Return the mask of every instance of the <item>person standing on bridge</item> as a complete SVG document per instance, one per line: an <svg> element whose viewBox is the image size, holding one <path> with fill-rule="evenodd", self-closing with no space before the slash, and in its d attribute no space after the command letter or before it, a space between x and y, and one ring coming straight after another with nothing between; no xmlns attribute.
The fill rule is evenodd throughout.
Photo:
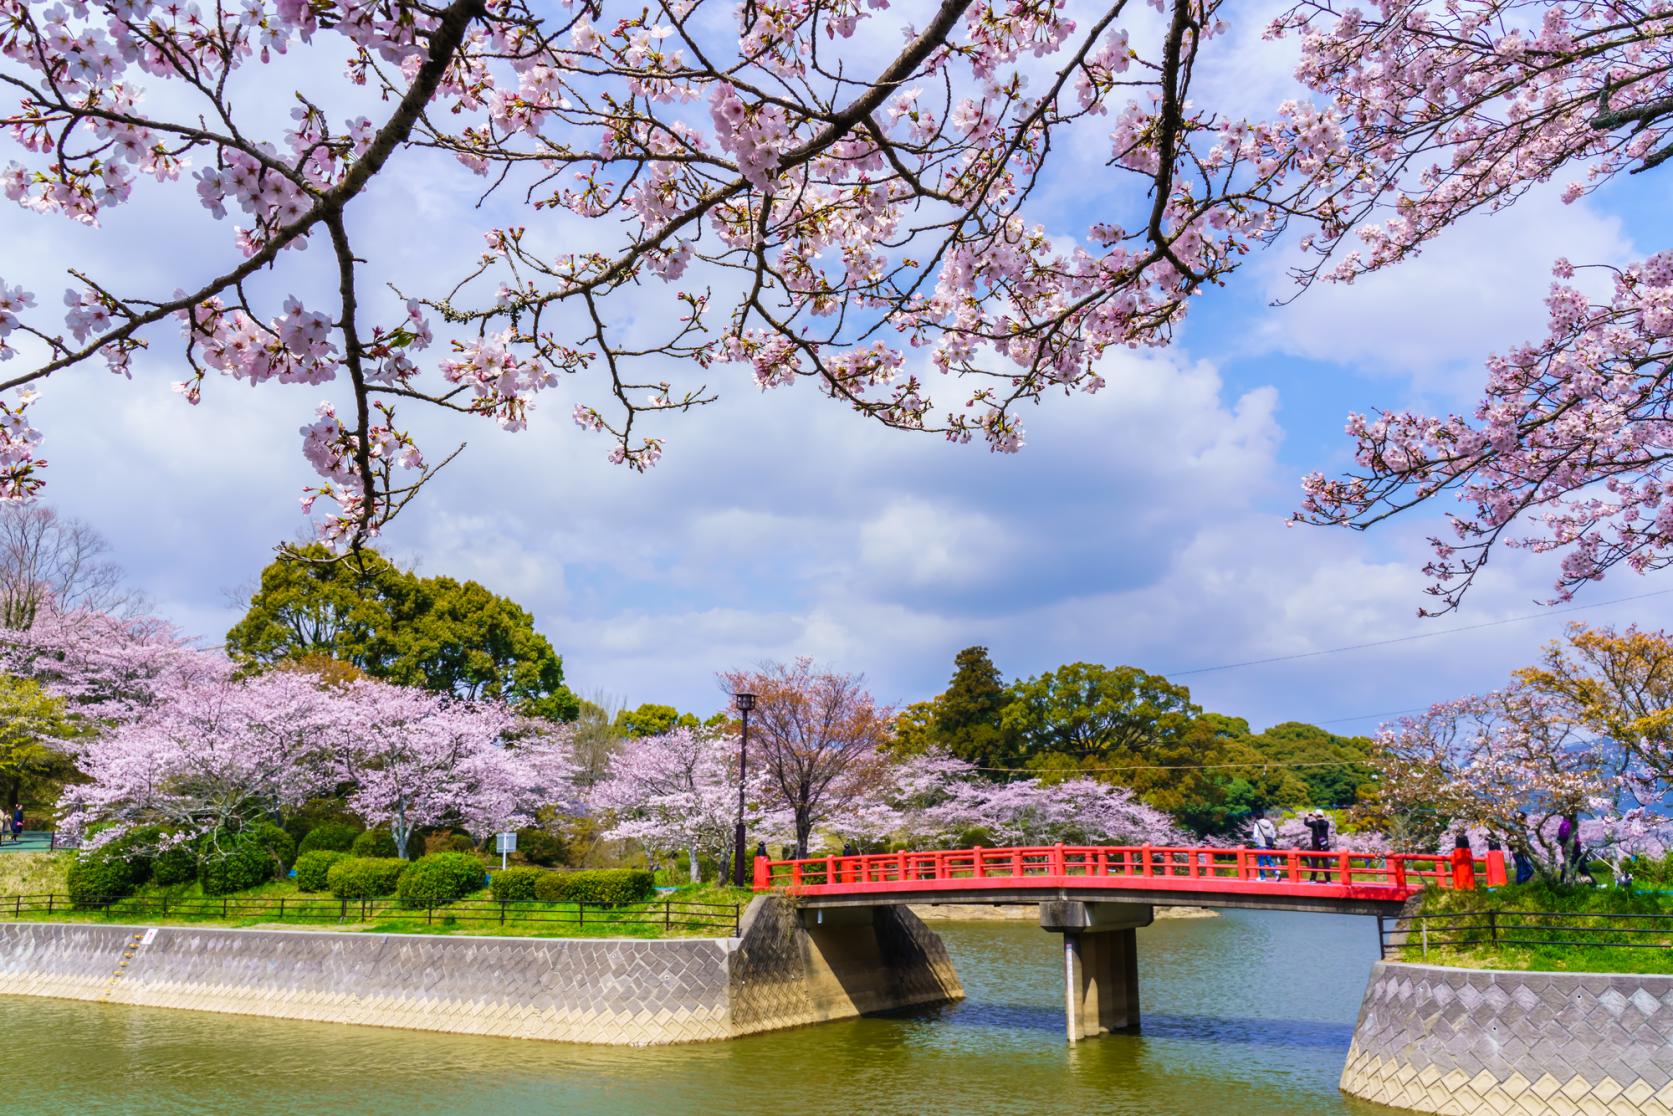
<svg viewBox="0 0 1673 1116"><path fill-rule="evenodd" d="M1330 826L1329 818L1320 811L1315 810L1304 817L1304 822L1311 835L1311 849L1317 853L1327 852L1331 849ZM1309 882L1318 883L1328 883L1330 874L1328 864L1323 857L1313 857Z"/></svg>
<svg viewBox="0 0 1673 1116"><path fill-rule="evenodd" d="M1276 845L1277 831L1273 822L1265 816L1264 809L1256 808L1253 812L1254 820L1251 833L1251 842L1257 850L1267 851L1257 856L1258 878L1263 881L1272 878L1278 878L1275 858L1269 853Z"/></svg>

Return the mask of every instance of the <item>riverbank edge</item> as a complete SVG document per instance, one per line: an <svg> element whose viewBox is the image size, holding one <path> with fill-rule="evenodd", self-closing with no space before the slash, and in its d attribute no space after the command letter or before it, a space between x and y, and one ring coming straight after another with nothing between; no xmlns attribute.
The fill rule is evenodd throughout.
<svg viewBox="0 0 1673 1116"><path fill-rule="evenodd" d="M1663 1116L1673 1108L1673 975L1547 972L1473 969L1378 961L1369 978L1340 1085L1346 1094L1392 1107L1450 1116L1483 1113L1608 1113L1626 1116Z"/></svg>
<svg viewBox="0 0 1673 1116"><path fill-rule="evenodd" d="M962 999L963 991L940 938L907 911L885 907L810 930L790 900L763 895L746 909L737 938L677 939L550 939L67 923L0 923L0 994L588 1044L655 1045L719 1040L876 1012Z"/></svg>
<svg viewBox="0 0 1673 1116"><path fill-rule="evenodd" d="M1037 922L1039 917L1039 904L950 904L912 904L907 908L924 923L998 921ZM1187 919L1216 918L1220 913L1207 908L1190 906L1154 906L1154 917L1156 921Z"/></svg>

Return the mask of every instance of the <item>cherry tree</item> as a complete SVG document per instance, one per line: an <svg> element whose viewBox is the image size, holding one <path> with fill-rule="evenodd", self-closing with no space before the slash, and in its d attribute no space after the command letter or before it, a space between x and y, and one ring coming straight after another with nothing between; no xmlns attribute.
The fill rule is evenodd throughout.
<svg viewBox="0 0 1673 1116"><path fill-rule="evenodd" d="M863 676L815 669L812 659L803 657L791 663L768 663L755 672L734 671L720 676L726 693L752 692L757 697L752 738L752 765L764 771L773 795L772 804L785 810L791 818L797 856L806 856L811 835L826 819L872 794L873 782L887 761L882 749L892 735L893 710L877 706L864 685Z"/></svg>
<svg viewBox="0 0 1673 1116"><path fill-rule="evenodd" d="M66 700L69 710L93 726L131 721L153 707L175 702L195 685L222 682L230 668L222 657L192 648L171 624L155 617L119 615L85 609L65 611L50 609L39 612L29 628L0 630L0 671L40 682L51 693Z"/></svg>
<svg viewBox="0 0 1673 1116"><path fill-rule="evenodd" d="M1556 699L1525 686L1514 686L1492 693L1445 702L1381 730L1376 757L1382 805L1394 814L1414 813L1435 817L1442 826L1478 826L1524 850L1545 872L1572 877L1574 867L1555 836L1563 818L1576 828L1588 814L1603 821L1615 820L1625 785L1621 765L1605 740L1589 736Z"/></svg>
<svg viewBox="0 0 1673 1116"><path fill-rule="evenodd" d="M300 804L332 787L329 740L342 715L334 700L305 675L282 671L242 681L224 673L189 680L162 692L161 699L97 737L71 742L72 755L86 781L68 786L61 801L61 825L70 832L95 832L95 844L138 826L162 825L184 840L219 830L233 830Z"/></svg>
<svg viewBox="0 0 1673 1116"><path fill-rule="evenodd" d="M731 849L738 806L738 737L715 729L679 727L663 734L625 739L611 758L607 775L588 795L589 804L612 819L604 834L607 838L636 840L653 851L684 851L691 883L700 882L700 858L706 856L724 864ZM745 822L751 833L782 826L782 818L771 817L764 804L769 789L765 772L753 772L745 789Z"/></svg>
<svg viewBox="0 0 1673 1116"><path fill-rule="evenodd" d="M1061 0L839 0L816 4L698 0L541 6L518 0L252 0L238 7L108 0L52 5L0 0L0 83L15 100L0 116L14 159L0 176L6 197L33 213L92 225L141 194L197 205L200 219L228 224L221 248L156 259L156 280L74 266L62 295L0 278L0 356L18 360L0 403L0 496L34 494L46 467L32 401L64 376L143 371L143 351L167 345L188 371L174 386L186 405L212 397L218 378L327 391L302 428L302 454L315 473L302 498L327 538L358 545L389 521L452 454L419 446L396 408L438 408L519 430L564 384L575 388L559 407L628 468L648 469L668 446L663 419L710 404L735 368L765 391L802 381L873 421L1011 452L1023 445L1022 410L1049 395L1097 392L1108 349L1167 343L1194 296L1224 282L1249 250L1294 229L1303 287L1397 265L1468 214L1501 209L1557 177L1573 201L1623 173L1655 171L1673 151L1665 11L1628 0L1391 0L1368 7L1304 0L1269 29L1300 41L1299 94L1273 105L1212 104L1196 75L1231 57L1224 22L1244 14L1217 0L1104 0L1070 8ZM1464 502L1429 568L1444 607L1455 607L1497 544L1561 553L1560 597L1620 564L1644 571L1673 561L1664 441L1673 254L1606 271L1596 294L1557 259L1548 336L1490 359L1486 394L1473 416L1396 412L1351 418L1359 466L1349 477L1307 479L1303 519L1362 528L1449 492ZM438 283L399 273L356 224L384 183L448 175L478 175L486 216L431 223L453 272ZM1097 152L1111 180L1086 216L1067 223L1049 198L1062 151Z"/></svg>
<svg viewBox="0 0 1673 1116"><path fill-rule="evenodd" d="M1673 73L1665 63L1669 31L1664 8L1623 0L1583 3L1530 0L1386 3L1367 9L1306 0L1273 26L1302 40L1301 78L1330 100L1321 122L1330 152L1296 205L1321 223L1299 242L1312 257L1298 278L1345 282L1408 258L1466 214L1503 209L1549 179L1562 180L1566 202L1584 197L1620 174L1653 171L1673 155ZM1662 251L1627 267L1594 267L1598 282L1583 283L1577 265L1555 258L1546 336L1489 359L1486 392L1472 415L1432 416L1408 410L1350 416L1348 432L1356 440L1358 469L1344 478L1308 477L1303 518L1362 528L1448 493L1462 504L1427 569L1443 608L1455 608L1497 545L1561 554L1558 599L1620 564L1641 572L1673 562L1673 505L1665 499L1671 458L1661 431L1673 395L1668 338L1673 335L1673 253Z"/></svg>
<svg viewBox="0 0 1673 1116"><path fill-rule="evenodd" d="M458 824L480 839L497 831L530 824L539 806L573 806L574 765L566 742L558 731L534 727L498 702L467 702L422 690L367 680L354 682L338 694L339 714L333 735L332 773L339 782L351 785L347 803L366 823L388 826L400 857L409 857L412 834L422 827Z"/></svg>
<svg viewBox="0 0 1673 1116"><path fill-rule="evenodd" d="M1050 393L1091 393L1104 386L1097 359L1110 348L1166 343L1193 295L1219 282L1293 211L1294 177L1309 178L1334 151L1336 129L1305 103L1272 106L1265 120L1193 98L1200 53L1223 29L1220 0L1168 0L1159 18L1126 0L1104 0L1071 17L1061 0L942 0L794 5L693 0L545 7L514 0L252 1L237 9L103 2L49 7L9 0L0 5L0 77L17 100L3 119L16 154L0 186L25 209L91 225L143 193L195 200L205 217L230 224L222 255L194 251L156 285L76 267L61 299L0 282L0 353L24 362L0 387L23 390L0 411L0 476L13 496L36 491L44 464L30 412L35 391L91 362L128 376L175 329L188 374L174 387L192 405L212 395L214 378L343 387L303 428L303 454L317 474L304 503L325 502L325 534L357 543L393 516L444 459L416 445L395 407L432 405L518 429L562 380L593 376L564 407L579 426L609 438L613 460L643 470L662 455L666 439L646 419L711 403L710 367L742 366L763 391L808 379L833 400L881 423L1014 452L1024 441L1019 411ZM354 223L382 177L447 174L447 159L512 219L476 226L469 249L449 243L457 273L432 287L389 272ZM1059 150L1098 152L1111 180L1102 212L1068 228L1042 195ZM302 295L305 248L325 252L332 293ZM635 314L626 295L658 308Z"/></svg>

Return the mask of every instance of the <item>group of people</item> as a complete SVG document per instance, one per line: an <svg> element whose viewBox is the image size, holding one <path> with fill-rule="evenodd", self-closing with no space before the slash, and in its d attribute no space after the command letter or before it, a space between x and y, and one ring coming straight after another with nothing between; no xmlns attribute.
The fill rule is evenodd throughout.
<svg viewBox="0 0 1673 1116"><path fill-rule="evenodd" d="M1303 816L1302 822L1309 831L1310 852L1328 852L1331 847L1331 821L1322 811L1314 810ZM1263 809L1257 808L1253 813L1251 845L1258 850L1275 850L1277 846L1277 827ZM1282 879L1275 856L1269 851L1257 854L1258 878L1262 880ZM1320 858L1310 858L1308 883L1330 883L1330 867L1328 862Z"/></svg>
<svg viewBox="0 0 1673 1116"><path fill-rule="evenodd" d="M14 843L21 843L24 826L24 812L21 804L14 804L8 816L0 820L0 843L9 835Z"/></svg>

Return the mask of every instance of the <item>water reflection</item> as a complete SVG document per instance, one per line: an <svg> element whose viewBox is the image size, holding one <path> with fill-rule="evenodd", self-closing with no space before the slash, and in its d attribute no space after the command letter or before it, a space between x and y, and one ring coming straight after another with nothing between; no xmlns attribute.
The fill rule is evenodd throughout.
<svg viewBox="0 0 1673 1116"><path fill-rule="evenodd" d="M1375 947L1374 934L1354 919L1241 911L1219 919L1159 923L1140 932L1144 1030L1068 1046L1063 1041L1060 940L1028 924L957 924L943 929L969 997L957 1005L703 1046L641 1049L596 1048L0 997L0 1080L7 1115L72 1112L97 1114L250 1113L554 1114L1039 1113L1071 1107L1088 1112L1254 1116L1387 1111L1343 1099L1335 1086Z"/></svg>

